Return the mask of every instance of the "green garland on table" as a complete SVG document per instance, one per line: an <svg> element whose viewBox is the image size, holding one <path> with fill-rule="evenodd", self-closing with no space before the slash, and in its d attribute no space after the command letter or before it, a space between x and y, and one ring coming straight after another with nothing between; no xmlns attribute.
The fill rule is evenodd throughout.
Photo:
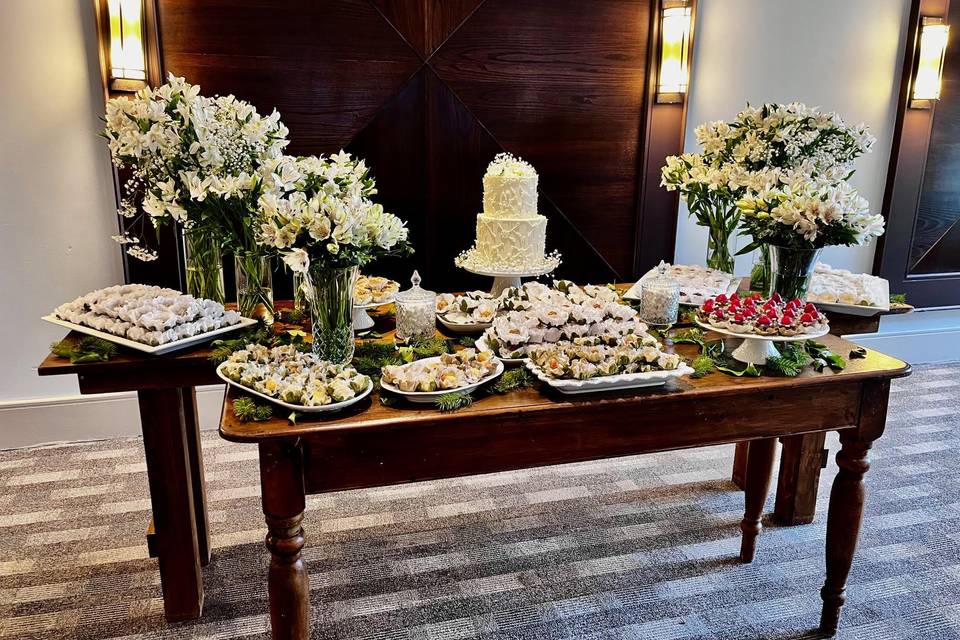
<svg viewBox="0 0 960 640"><path fill-rule="evenodd" d="M249 397L241 397L235 399L233 405L233 411L236 418L244 423L253 421L260 422L268 420L272 417L273 413L272 406L264 404L259 404Z"/></svg>
<svg viewBox="0 0 960 640"><path fill-rule="evenodd" d="M51 352L56 356L70 360L71 364L78 364L96 362L106 362L117 353L117 346L113 343L98 337L86 336L75 342L65 339L56 342L51 345Z"/></svg>
<svg viewBox="0 0 960 640"><path fill-rule="evenodd" d="M841 355L833 353L825 344L810 340L785 343L779 347L780 356L768 358L763 366L741 363L725 353L722 340L707 340L703 331L698 328L677 330L672 336L673 344L695 344L701 353L691 364L694 372L691 377L696 378L702 377L714 371L718 371L739 377L758 377L762 375L776 375L788 377L797 377L809 364L818 372L828 368L836 371L843 370L846 366L846 361ZM866 351L860 347L850 352L850 358L862 358L866 356Z"/></svg>
<svg viewBox="0 0 960 640"><path fill-rule="evenodd" d="M310 345L305 341L306 334L302 330L294 329L279 332L275 332L268 328L261 321L257 326L240 334L237 338L215 340L211 344L211 351L209 360L218 365L225 361L235 352L244 348L249 344L261 344L268 347L273 347L285 345L293 345L299 350L305 352L310 351Z"/></svg>
<svg viewBox="0 0 960 640"><path fill-rule="evenodd" d="M896 304L903 305L907 304L906 295L902 293L896 294L890 294L889 299L890 304Z"/></svg>

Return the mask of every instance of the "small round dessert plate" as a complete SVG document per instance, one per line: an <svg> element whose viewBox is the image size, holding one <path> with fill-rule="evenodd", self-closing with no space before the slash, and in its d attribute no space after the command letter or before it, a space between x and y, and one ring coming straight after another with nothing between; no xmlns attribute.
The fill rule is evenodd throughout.
<svg viewBox="0 0 960 640"><path fill-rule="evenodd" d="M738 333L702 322L698 317L696 324L705 329L729 336L743 339L743 343L731 352L732 357L741 362L757 365L764 365L767 359L773 357L779 357L780 353L774 343L779 342L794 342L821 337L829 332L829 325L818 331L791 336L751 334Z"/></svg>
<svg viewBox="0 0 960 640"><path fill-rule="evenodd" d="M379 302L373 302L361 305L354 304L353 309L353 328L357 331L365 331L370 329L375 325L374 321L367 312L367 309L370 309L393 304L395 300L395 295Z"/></svg>
<svg viewBox="0 0 960 640"><path fill-rule="evenodd" d="M285 409L302 413L323 413L334 412L350 406L358 402L370 394L373 389L372 380L365 390L348 400L319 406L307 406L288 403L267 395L245 386L231 379L222 373L222 369L228 363L224 362L215 369L216 375L226 383L244 392L269 402Z"/></svg>
<svg viewBox="0 0 960 640"><path fill-rule="evenodd" d="M500 356L495 350L488 346L486 339L486 333L476 341L476 349L484 351L492 351L497 358L502 362L508 365L519 365L525 362L526 358L508 358Z"/></svg>
<svg viewBox="0 0 960 640"><path fill-rule="evenodd" d="M463 323L456 323L448 320L441 314L437 314L438 321L448 330L454 333L461 334L479 333L491 327L492 323L477 322Z"/></svg>
<svg viewBox="0 0 960 640"><path fill-rule="evenodd" d="M408 392L402 391L395 386L386 382L381 377L381 387L386 390L403 397L413 403L432 403L438 398L444 395L452 393L467 393L496 378L504 372L504 365L502 361L498 359L496 368L489 374L480 380L474 383L453 389L446 389L428 392ZM416 362L426 363L440 361L440 356L422 359Z"/></svg>

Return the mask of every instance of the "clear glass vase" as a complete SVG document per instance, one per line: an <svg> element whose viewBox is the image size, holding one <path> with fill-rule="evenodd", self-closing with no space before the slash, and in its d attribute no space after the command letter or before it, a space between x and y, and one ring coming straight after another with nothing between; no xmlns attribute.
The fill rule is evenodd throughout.
<svg viewBox="0 0 960 640"><path fill-rule="evenodd" d="M299 313L305 313L307 304L306 299L304 285L304 275L298 272L294 272L292 276L293 288L293 310Z"/></svg>
<svg viewBox="0 0 960 640"><path fill-rule="evenodd" d="M712 225L708 228L708 242L706 263L708 267L732 274L734 271L734 255L730 247L731 241L733 237L733 230L728 228L727 223Z"/></svg>
<svg viewBox="0 0 960 640"><path fill-rule="evenodd" d="M313 353L322 360L334 363L348 364L353 358L354 350L353 308L354 286L358 270L356 266L337 268L332 268L313 263L309 268L307 285L305 289L305 301L311 322Z"/></svg>
<svg viewBox="0 0 960 640"><path fill-rule="evenodd" d="M770 245L770 278L766 292L767 297L772 296L774 292L779 293L785 300L798 299L805 301L807 292L821 249L794 248Z"/></svg>
<svg viewBox="0 0 960 640"><path fill-rule="evenodd" d="M187 293L197 298L211 299L222 304L225 300L222 255L220 243L215 237L207 233L186 230L184 234L184 252L186 272Z"/></svg>
<svg viewBox="0 0 960 640"><path fill-rule="evenodd" d="M271 261L269 257L256 252L236 252L235 256L237 303L240 314L246 317L263 320L268 325L274 322L274 311Z"/></svg>
<svg viewBox="0 0 960 640"><path fill-rule="evenodd" d="M751 270L750 289L757 292L765 293L769 285L771 268L770 265L770 252L769 245L765 244L761 244L759 250L758 257Z"/></svg>

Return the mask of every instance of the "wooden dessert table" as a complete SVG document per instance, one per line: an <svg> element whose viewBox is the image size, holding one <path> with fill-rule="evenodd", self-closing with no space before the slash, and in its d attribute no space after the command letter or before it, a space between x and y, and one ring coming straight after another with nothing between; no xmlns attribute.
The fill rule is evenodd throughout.
<svg viewBox="0 0 960 640"><path fill-rule="evenodd" d="M151 556L158 559L166 619L171 622L196 618L202 613L203 587L200 567L208 564L210 557L210 541L195 386L221 383L215 374L208 346L162 356L151 356L123 349L107 362L74 364L50 353L38 367L39 376L77 374L81 394L137 391L151 500L152 518L147 530L147 543ZM71 332L66 339L78 340L81 335Z"/></svg>
<svg viewBox="0 0 960 640"><path fill-rule="evenodd" d="M310 630L308 573L303 559L305 495L419 481L734 442L749 441L741 560L752 561L762 510L771 479L776 439L839 430L842 447L836 458L840 469L831 493L826 542L826 572L820 630L829 635L836 631L847 579L858 540L864 500L863 477L869 467L868 450L884 430L890 380L910 374L906 363L870 350L866 358L852 360L843 372L806 372L797 378L709 376L696 380L683 378L662 388L571 397L529 389L484 398L452 414L402 403L387 408L374 394L332 419L291 423L278 417L266 422L241 423L233 416L233 401L242 394L228 387L219 433L228 440L258 445L263 506L268 533L265 543L271 554L268 584L273 639L308 639ZM845 354L856 346L832 335L821 340L838 353ZM697 354L691 345L678 345L676 350L689 359Z"/></svg>

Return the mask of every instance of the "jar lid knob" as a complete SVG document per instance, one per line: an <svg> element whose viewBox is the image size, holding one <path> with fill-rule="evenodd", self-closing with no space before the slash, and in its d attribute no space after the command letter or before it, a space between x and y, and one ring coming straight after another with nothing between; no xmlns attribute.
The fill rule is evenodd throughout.
<svg viewBox="0 0 960 640"><path fill-rule="evenodd" d="M420 281L421 283L421 278L419 275L417 270L415 270L411 278L411 282L414 288L419 287Z"/></svg>

